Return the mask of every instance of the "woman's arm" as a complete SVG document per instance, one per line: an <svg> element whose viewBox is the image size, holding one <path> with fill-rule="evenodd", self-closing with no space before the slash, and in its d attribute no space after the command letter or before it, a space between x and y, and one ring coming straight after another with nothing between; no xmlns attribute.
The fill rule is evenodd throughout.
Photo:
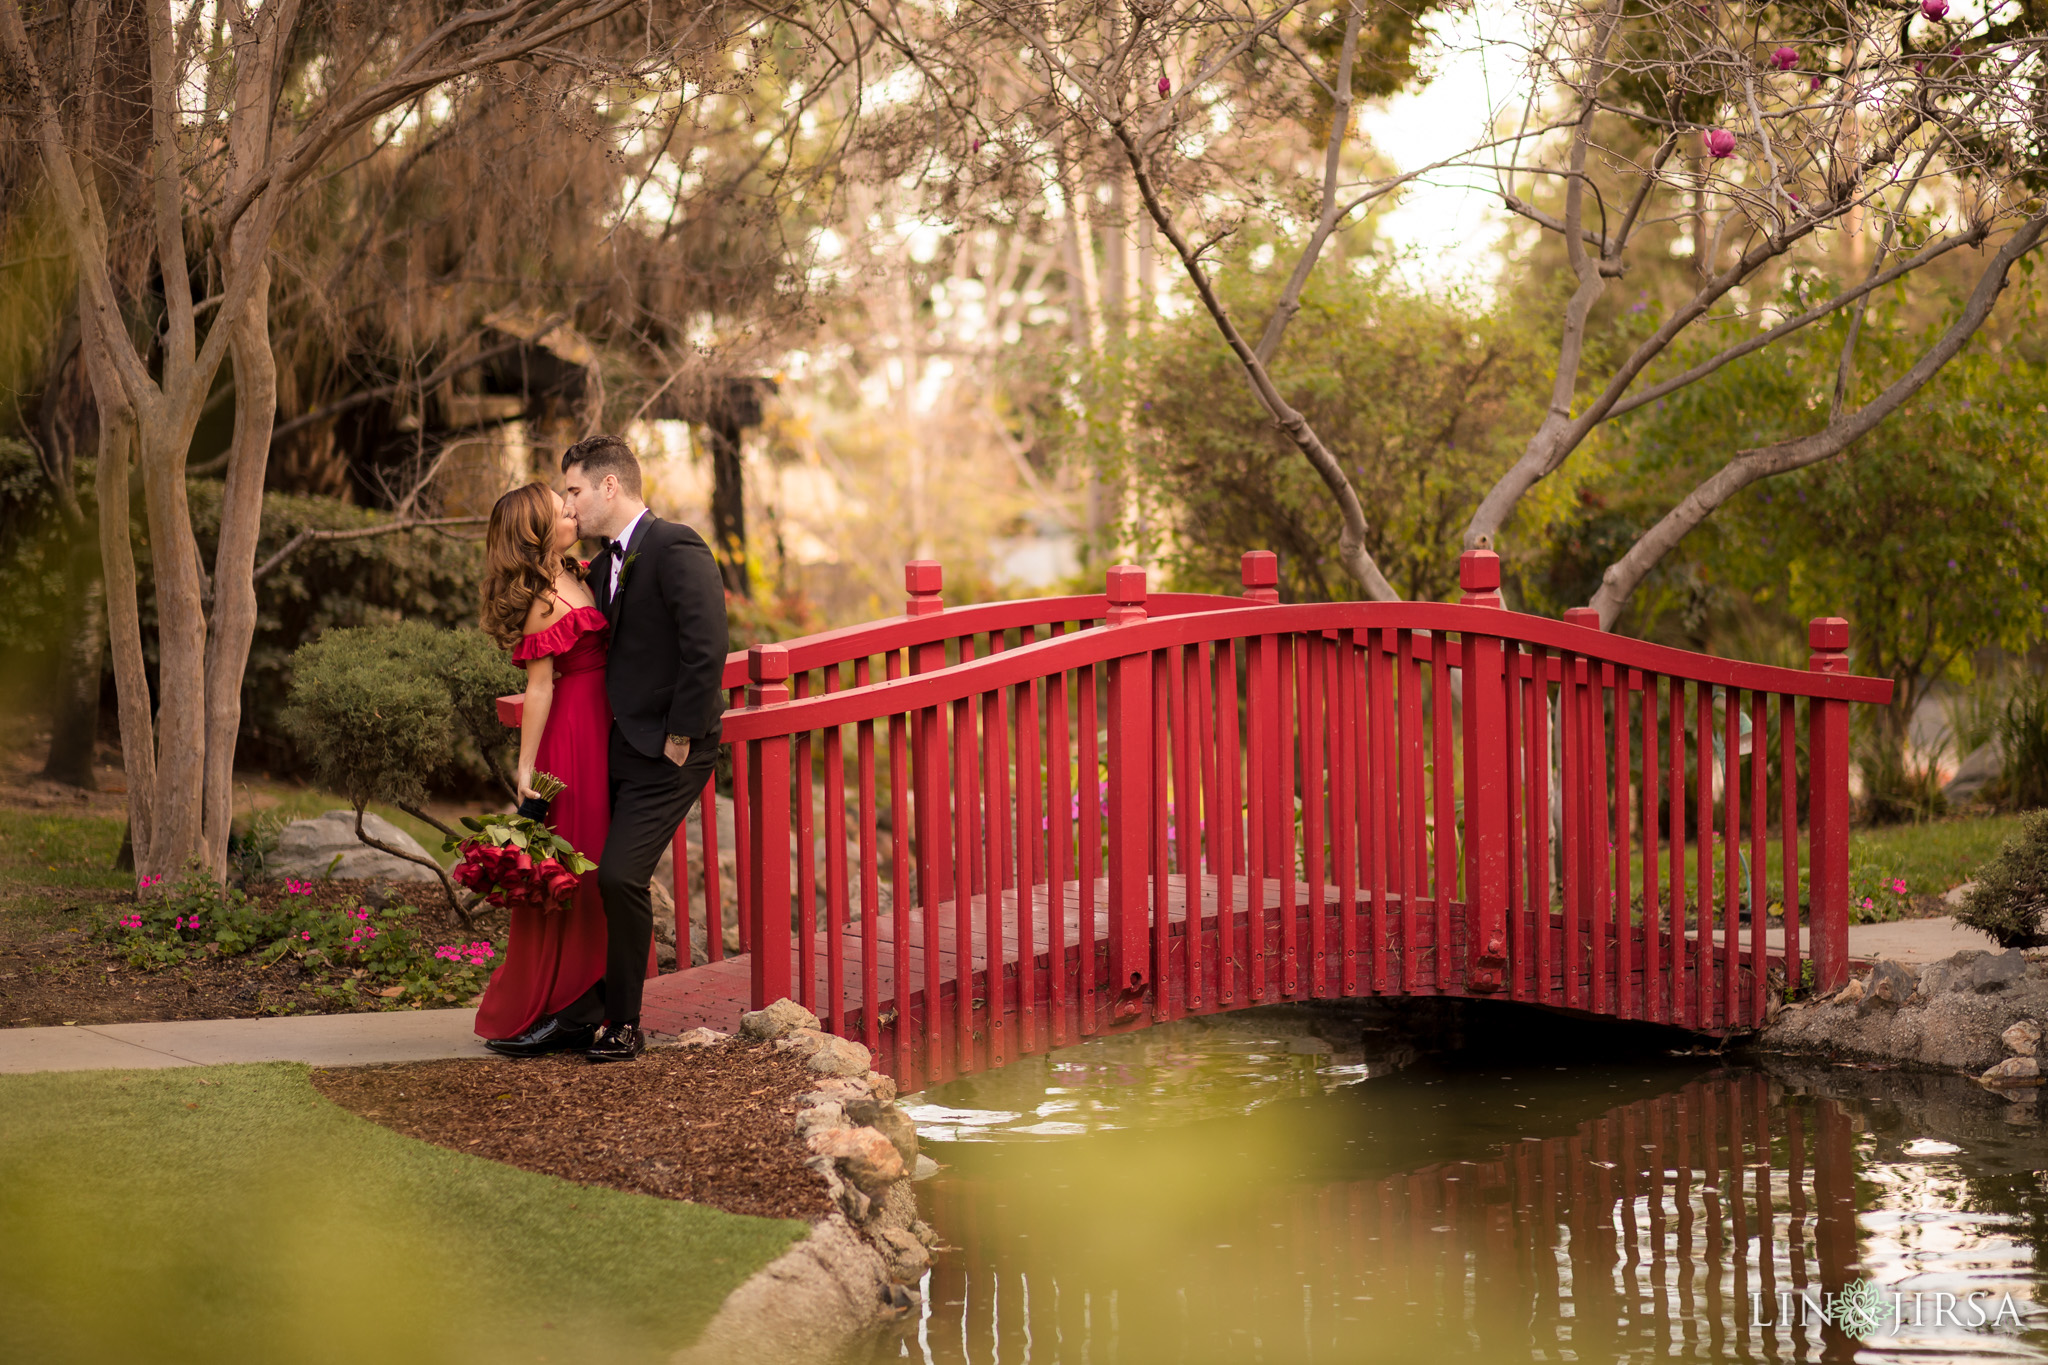
<svg viewBox="0 0 2048 1365"><path fill-rule="evenodd" d="M552 656L544 656L528 662L518 759L514 777L518 795L522 800L539 796L531 784L541 737L545 729L552 703L554 672Z"/></svg>

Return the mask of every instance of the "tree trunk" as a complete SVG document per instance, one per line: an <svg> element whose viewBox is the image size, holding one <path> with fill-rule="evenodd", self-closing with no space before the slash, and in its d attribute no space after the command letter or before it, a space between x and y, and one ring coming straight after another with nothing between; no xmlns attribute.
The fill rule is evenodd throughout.
<svg viewBox="0 0 2048 1365"><path fill-rule="evenodd" d="M751 597L746 560L747 539L744 474L741 453L741 428L728 398L722 395L706 425L713 469L713 489L711 503L713 546L728 591L742 597Z"/></svg>
<svg viewBox="0 0 2048 1365"><path fill-rule="evenodd" d="M276 406L276 366L268 335L268 268L258 264L259 282L238 325L231 351L235 389L235 421L222 501L221 527L214 566L214 600L205 666L204 840L209 868L225 873L228 835L232 821L234 764L241 712L240 689L257 619L254 564L261 523L263 489Z"/></svg>
<svg viewBox="0 0 2048 1365"><path fill-rule="evenodd" d="M153 848L155 767L151 697L143 654L136 567L130 535L130 476L136 443L136 418L109 352L109 344L127 344L103 337L96 313L81 300L83 350L99 413L99 453L96 472L100 547L110 649L117 686L119 724L128 797L129 829L127 840L134 868L144 866Z"/></svg>
<svg viewBox="0 0 2048 1365"><path fill-rule="evenodd" d="M91 537L78 532L67 553L65 599L71 613L55 692L51 743L42 777L89 791L97 789L94 766L98 735L104 656L104 605L97 550Z"/></svg>

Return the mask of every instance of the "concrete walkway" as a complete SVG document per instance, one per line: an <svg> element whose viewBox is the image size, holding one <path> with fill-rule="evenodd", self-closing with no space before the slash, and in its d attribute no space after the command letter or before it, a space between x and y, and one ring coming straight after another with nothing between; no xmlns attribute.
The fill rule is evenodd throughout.
<svg viewBox="0 0 2048 1365"><path fill-rule="evenodd" d="M464 1008L376 1013L54 1027L0 1030L0 1073L131 1068L161 1068L228 1063L291 1060L327 1067L490 1055L473 1032L476 1011Z"/></svg>

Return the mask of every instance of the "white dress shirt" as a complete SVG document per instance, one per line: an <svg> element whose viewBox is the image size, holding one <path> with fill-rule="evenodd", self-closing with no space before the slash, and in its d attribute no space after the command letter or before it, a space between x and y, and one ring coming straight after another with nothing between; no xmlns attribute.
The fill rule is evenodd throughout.
<svg viewBox="0 0 2048 1365"><path fill-rule="evenodd" d="M610 580L608 599L616 599L624 566L625 548L630 542L634 530L640 521L647 516L647 511L644 507L615 539L620 548L620 554L612 558L610 564Z"/></svg>

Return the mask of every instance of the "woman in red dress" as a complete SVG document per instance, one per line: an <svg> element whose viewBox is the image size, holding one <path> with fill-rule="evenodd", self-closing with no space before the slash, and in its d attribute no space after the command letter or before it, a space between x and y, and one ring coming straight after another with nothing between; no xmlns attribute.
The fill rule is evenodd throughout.
<svg viewBox="0 0 2048 1365"><path fill-rule="evenodd" d="M508 492L494 506L487 529L483 627L527 672L516 781L521 801L538 797L532 786L535 772L550 773L567 784L549 806L547 824L593 862L604 847L610 820L607 748L612 719L606 692L607 619L596 607L571 550L578 539L575 522L553 490L536 483ZM588 991L606 973L607 927L596 876L586 873L572 901L550 912L526 907L512 911L507 949L481 1000L474 1031L495 1051L513 1057L587 1048L596 1029L556 1019L556 1014ZM650 950L648 976L656 975L656 962Z"/></svg>

